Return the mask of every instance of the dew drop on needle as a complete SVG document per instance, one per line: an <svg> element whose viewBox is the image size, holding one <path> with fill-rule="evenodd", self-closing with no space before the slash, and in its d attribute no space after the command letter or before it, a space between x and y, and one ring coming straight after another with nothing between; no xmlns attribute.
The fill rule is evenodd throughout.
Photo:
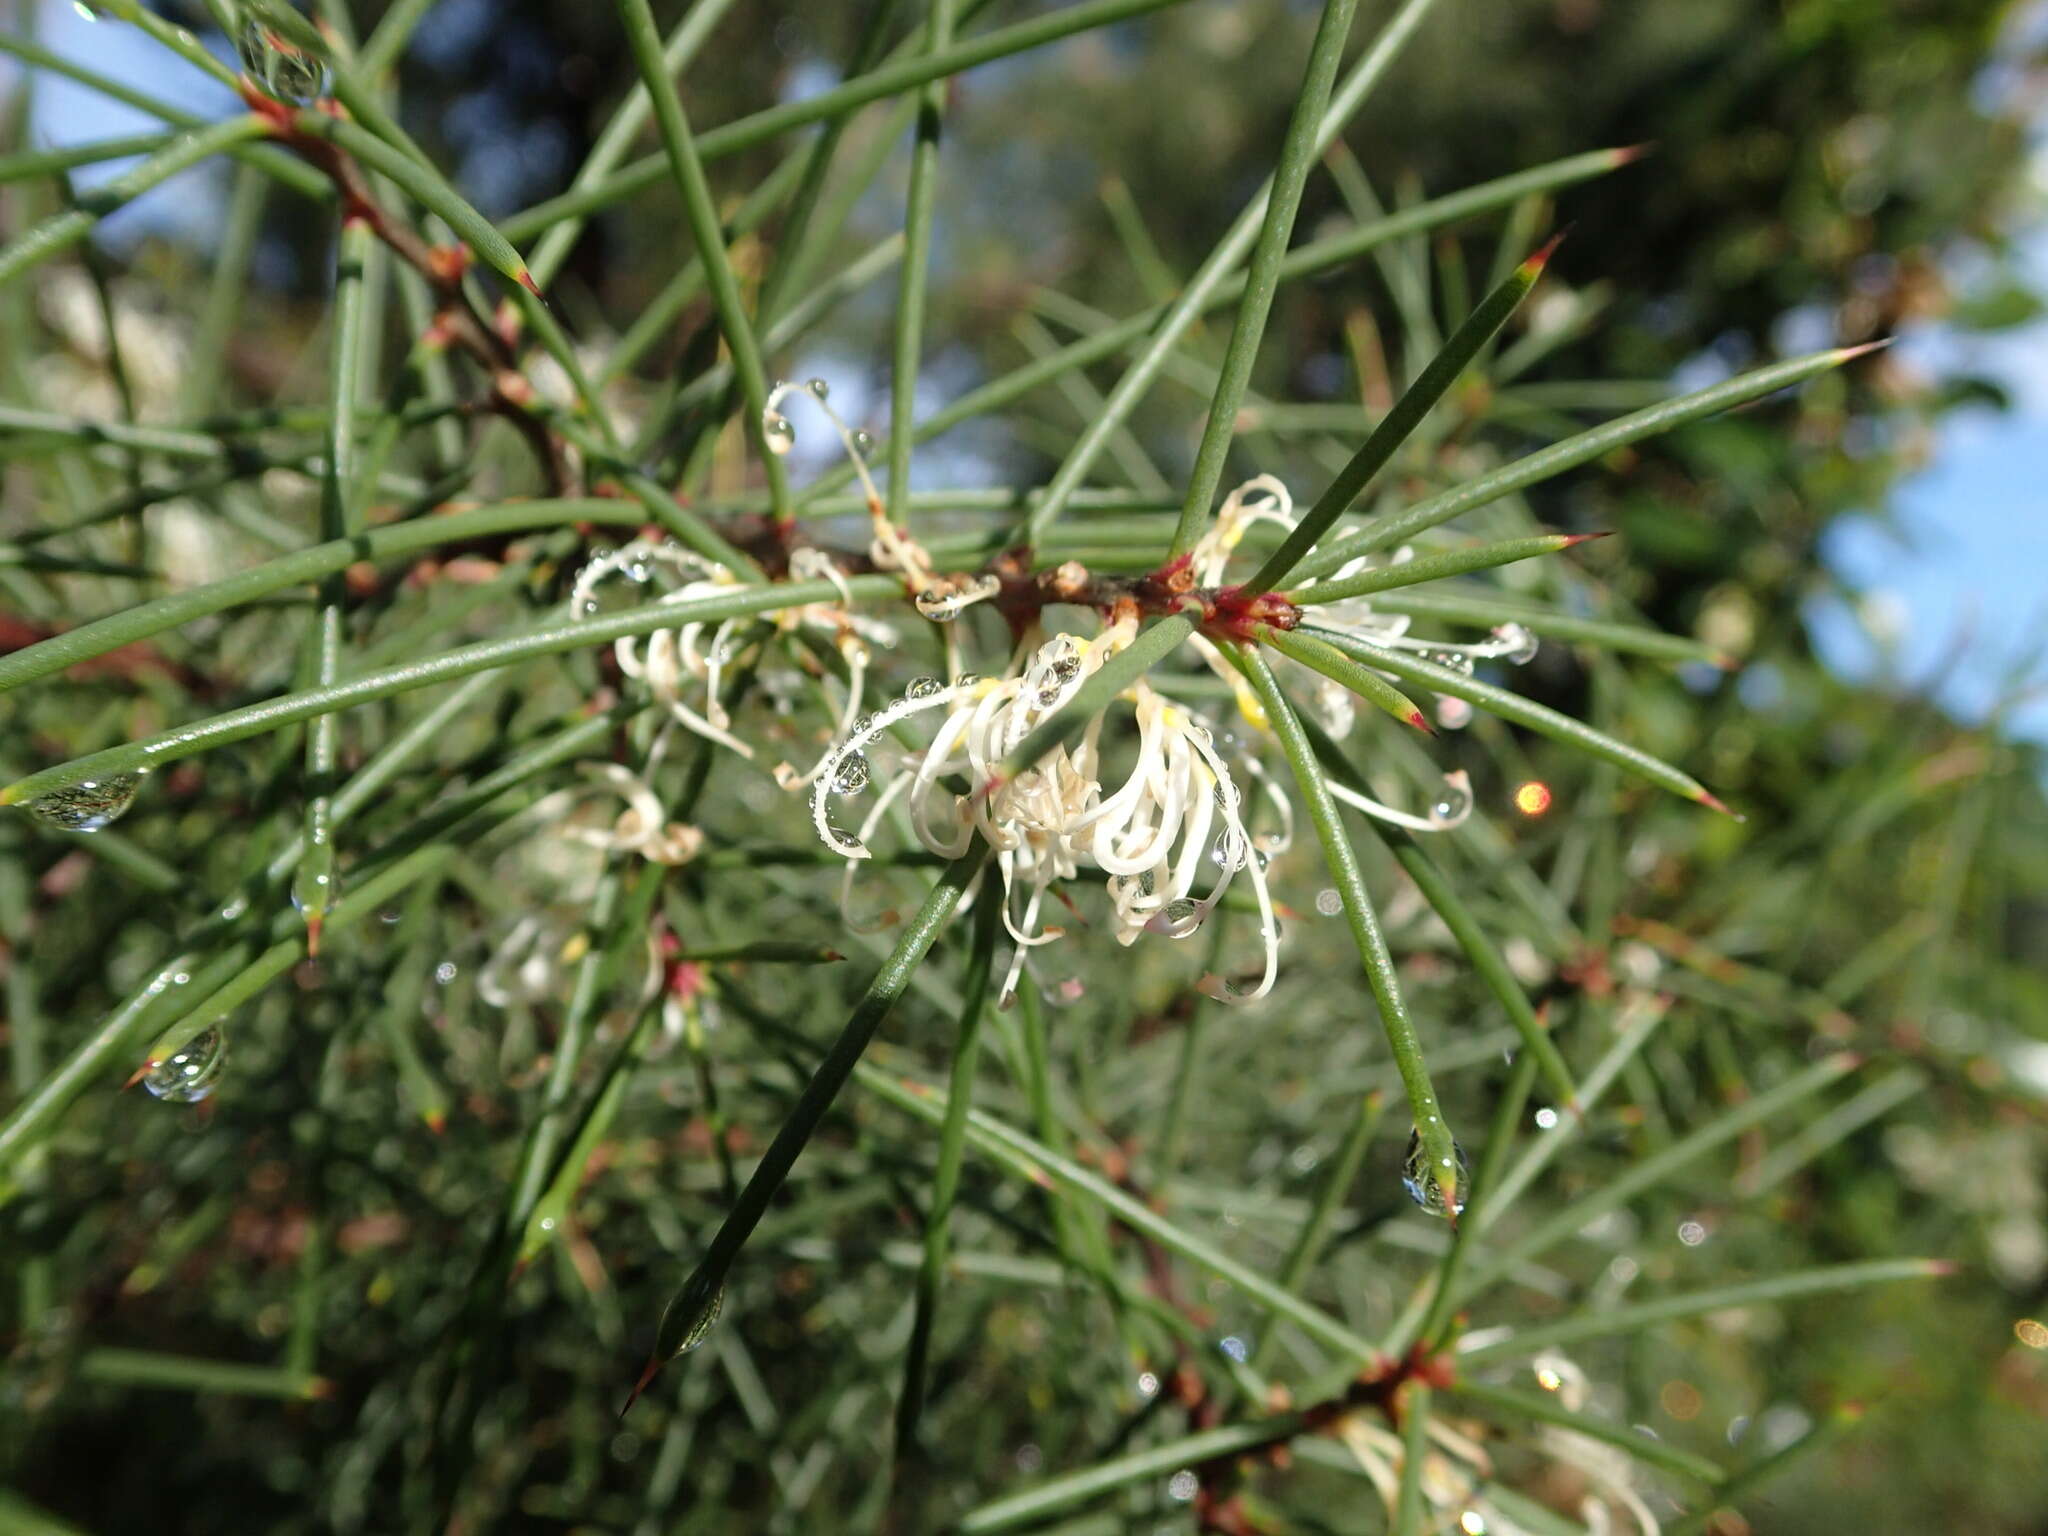
<svg viewBox="0 0 2048 1536"><path fill-rule="evenodd" d="M117 820L132 806L142 780L141 773L117 773L56 789L26 802L25 809L40 822L60 830L85 833L97 832Z"/></svg>
<svg viewBox="0 0 2048 1536"><path fill-rule="evenodd" d="M1438 1169L1433 1166L1419 1130L1412 1130L1407 1146L1402 1173L1402 1184L1410 1199L1421 1209L1429 1214L1446 1217L1462 1213L1465 1207L1465 1192L1469 1186L1469 1168L1462 1147L1453 1142L1458 1193L1455 1206L1446 1201Z"/></svg>
<svg viewBox="0 0 2048 1536"><path fill-rule="evenodd" d="M146 1090L155 1097L172 1103L197 1103L209 1097L223 1072L227 1056L227 1043L224 1031L217 1026L207 1029L151 1068L142 1080Z"/></svg>

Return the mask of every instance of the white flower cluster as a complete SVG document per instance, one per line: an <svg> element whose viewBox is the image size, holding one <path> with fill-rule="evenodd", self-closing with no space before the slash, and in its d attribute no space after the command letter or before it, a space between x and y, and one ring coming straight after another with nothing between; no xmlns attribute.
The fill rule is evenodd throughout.
<svg viewBox="0 0 2048 1536"><path fill-rule="evenodd" d="M1137 733L1135 758L1119 782L1105 782L1105 710L1086 721L1077 739L1011 777L1001 771L1007 758L1138 632L1136 616L1119 616L1093 637L1035 633L1019 645L1006 675L987 679L962 670L958 632L950 621L1000 589L994 577L939 575L926 551L888 518L864 460L872 441L836 415L823 380L777 384L762 419L770 451L786 453L796 438L783 404L801 395L828 417L865 492L873 528L868 554L875 567L899 574L921 615L944 625L947 679L925 676L875 713L862 712L872 646L896 643L891 627L857 615L839 567L823 552L802 548L791 557L792 576L836 582L841 601L790 608L776 622L828 629L847 666L847 686L834 743L807 773L779 763L773 773L784 790L809 789L812 820L826 845L849 862L841 906L850 907L852 872L893 807L924 850L949 859L965 854L979 835L992 849L1006 928L1018 946L1000 994L1010 1000L1029 953L1064 934L1044 921L1047 899L1086 869L1103 874L1117 940L1128 946L1144 933L1183 939L1199 930L1242 871L1252 883L1264 966L1248 991L1214 975L1202 978L1205 993L1232 1002L1265 998L1276 977L1279 931L1263 865L1291 841L1292 806L1249 753L1228 764L1210 722L1142 678L1120 695ZM614 643L620 670L641 683L676 724L751 761L754 749L735 734L718 696L742 628L762 620L731 618L713 627L695 621ZM598 585L617 576L667 583L657 602L682 602L732 587L731 572L678 546L637 541L591 562L571 597L577 613L594 612ZM1529 659L1535 640L1517 625L1502 626L1490 640L1467 646L1409 639L1407 617L1378 611L1362 596L1318 606L1317 621L1383 647L1412 650L1468 672L1477 658ZM1221 588L1232 553L1257 523L1296 527L1291 495L1277 478L1263 474L1232 491L1191 557L1195 585ZM607 781L628 803L604 845L672 863L695 852L694 830L663 824L644 779L615 768ZM1331 794L1367 813L1421 832L1456 826L1469 815L1473 799L1464 773L1449 773L1425 815L1398 810L1333 782ZM1233 690L1241 715L1258 731L1268 725L1256 695L1219 649L1198 634L1193 644ZM1352 697L1338 685L1317 675L1312 696L1325 727L1340 737L1353 726ZM1236 774L1257 781L1278 812L1277 829L1254 836ZM841 804L869 791L878 758L891 764L855 830L840 824ZM923 747L910 733L914 716L937 719ZM1338 580L1368 568L1363 558L1337 572Z"/></svg>
<svg viewBox="0 0 2048 1536"><path fill-rule="evenodd" d="M623 675L644 683L655 701L682 727L751 761L754 747L733 733L720 693L728 670L738 658L737 634L745 627L762 621L750 616L726 619L713 627L694 619L640 638L627 636L614 642L614 654ZM727 568L669 541L657 543L641 539L593 558L579 573L569 600L573 614L589 617L598 611L598 588L620 577L639 587L665 582L654 601L674 605L733 589L738 581ZM848 663L850 680L843 730L857 712L873 647L892 648L899 638L894 626L853 613L850 592L837 604L798 605L781 611L775 621L785 632L807 627L827 633ZM791 558L791 574L801 579L830 579L845 588L839 568L819 550L798 550ZM775 772L787 789L810 781L782 764ZM685 686L701 687L701 705L694 706L683 698Z"/></svg>
<svg viewBox="0 0 2048 1536"><path fill-rule="evenodd" d="M1105 873L1119 942L1128 945L1144 932L1184 938L1198 929L1241 870L1248 873L1259 909L1264 971L1256 988L1242 994L1220 978L1204 978L1204 990L1232 1001L1260 999L1271 989L1277 961L1278 929L1263 869L1264 857L1280 845L1255 843L1244 822L1241 793L1205 719L1141 681L1125 692L1138 731L1137 758L1114 789L1102 783L1104 714L1091 718L1073 748L1060 747L1012 778L999 775L1003 760L1136 633L1136 620L1123 620L1089 640L1061 633L1026 651L1005 678L918 679L902 698L862 720L828 756L812 790L812 818L825 844L851 861L869 857L866 843L900 796L918 843L942 857L961 857L979 833L994 851L1007 929L1019 947L1001 991L1005 1001L1013 994L1026 951L1059 938L1064 930L1040 922L1052 887L1088 868ZM905 753L855 833L835 821L833 801L865 793L874 777L870 753L889 749L898 726L921 714L940 714L937 729L925 749Z"/></svg>
<svg viewBox="0 0 2048 1536"><path fill-rule="evenodd" d="M1408 616L1376 611L1366 596L1317 605L1316 621L1319 627L1343 631L1382 647L1412 651L1469 674L1476 660L1503 656L1518 665L1534 658L1537 642L1522 625L1502 625L1489 641L1463 645L1411 639ZM1222 585L1230 557L1252 527L1264 521L1291 532L1297 522L1290 493L1278 477L1263 474L1233 489L1192 554L1196 583L1211 587ZM1468 774L1459 769L1448 774L1425 815L1399 810L1331 780L1327 787L1334 798L1376 818L1414 831L1435 832L1457 826L1469 816L1473 803ZM1314 673L1310 688L1318 719L1329 734L1340 739L1349 734L1356 720L1352 694L1333 680ZM1233 686L1244 717L1263 728L1265 713L1243 679L1210 643L1198 635L1193 642L1217 673ZM1470 705L1447 697L1439 703L1439 724L1456 727L1470 718ZM1330 580L1346 579L1371 567L1369 556L1347 562ZM1393 554L1395 564L1413 557L1405 546Z"/></svg>

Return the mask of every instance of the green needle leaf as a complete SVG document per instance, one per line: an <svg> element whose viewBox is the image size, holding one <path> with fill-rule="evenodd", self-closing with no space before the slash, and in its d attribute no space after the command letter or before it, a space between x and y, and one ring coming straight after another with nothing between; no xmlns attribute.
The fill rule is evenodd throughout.
<svg viewBox="0 0 2048 1536"><path fill-rule="evenodd" d="M1303 727L1262 653L1255 647L1225 644L1225 652L1251 682L1288 763L1322 850L1325 864L1342 901L1352 936L1408 1099L1413 1125L1443 1193L1445 1209L1454 1214L1462 1203L1454 1138L1435 1094L1417 1032L1402 995L1395 968L1358 863Z"/></svg>
<svg viewBox="0 0 2048 1536"><path fill-rule="evenodd" d="M0 250L0 289L51 257L83 241L102 218L145 194L177 174L219 154L264 137L269 131L266 121L253 115L245 115L181 134L136 167L77 197L77 206L49 216Z"/></svg>
<svg viewBox="0 0 2048 1536"><path fill-rule="evenodd" d="M1320 128L1355 10L1356 0L1326 0L1272 179L1235 320L1169 554L1176 558L1192 548L1206 525L1236 429L1237 417L1281 276L1281 268L1308 174L1315 158Z"/></svg>
<svg viewBox="0 0 2048 1536"><path fill-rule="evenodd" d="M311 109L292 113L292 126L300 133L327 140L370 169L388 178L429 212L440 218L480 259L509 280L537 295L539 291L525 263L509 240L463 198L433 165L400 149L351 120Z"/></svg>
<svg viewBox="0 0 2048 1536"><path fill-rule="evenodd" d="M1605 536L1604 532L1585 534L1551 534L1502 541L1471 548L1421 556L1402 563L1368 570L1346 578L1313 583L1296 589L1287 595L1299 606L1309 607L1428 582L1554 553Z"/></svg>
<svg viewBox="0 0 2048 1536"><path fill-rule="evenodd" d="M1651 784L1728 815L1728 808L1694 779L1662 761L1559 712L1409 652L1384 648L1334 631L1304 630L1358 661L1445 694L1464 699L1499 716L1620 766Z"/></svg>
<svg viewBox="0 0 2048 1536"><path fill-rule="evenodd" d="M1252 593L1265 592L1283 581L1354 502L1534 288L1561 236L1554 238L1520 264L1468 317L1378 424L1364 444L1245 587Z"/></svg>
<svg viewBox="0 0 2048 1536"><path fill-rule="evenodd" d="M1311 633L1262 627L1256 633L1258 641L1307 666L1364 699L1398 721L1432 736L1436 733L1415 703L1377 674Z"/></svg>
<svg viewBox="0 0 2048 1536"><path fill-rule="evenodd" d="M1294 573L1301 579L1324 577L1359 555L1391 547L1454 517L1599 458L1613 450L1796 385L1886 344L1881 342L1817 353L1756 370L1712 387L1635 412L1565 440L1418 503L1304 559Z"/></svg>
<svg viewBox="0 0 2048 1536"><path fill-rule="evenodd" d="M889 1015L966 890L983 868L989 850L980 843L948 867L908 924L770 1144L692 1274L665 1309L649 1359L625 1406L629 1409L664 1364L684 1348L702 1340L702 1322L714 1312L732 1266L774 1196L857 1065L878 1028Z"/></svg>
<svg viewBox="0 0 2048 1536"><path fill-rule="evenodd" d="M721 619L840 599L844 592L873 597L900 593L900 583L892 576L853 576L837 584L824 580L749 587L686 602L648 605L597 618L549 625L512 636L487 641L322 688L293 693L67 762L28 776L0 790L0 806L25 803L52 790L96 778L158 766L324 714L518 662L686 624L695 619Z"/></svg>
<svg viewBox="0 0 2048 1536"><path fill-rule="evenodd" d="M1646 1329L1657 1324L1734 1308L1768 1304L1899 1280L1944 1278L1954 1273L1954 1264L1944 1260L1912 1258L1866 1261L1773 1276L1764 1279L1691 1292L1620 1307L1608 1307L1556 1322L1515 1330L1496 1340L1483 1340L1459 1353L1461 1363L1520 1356L1537 1350Z"/></svg>

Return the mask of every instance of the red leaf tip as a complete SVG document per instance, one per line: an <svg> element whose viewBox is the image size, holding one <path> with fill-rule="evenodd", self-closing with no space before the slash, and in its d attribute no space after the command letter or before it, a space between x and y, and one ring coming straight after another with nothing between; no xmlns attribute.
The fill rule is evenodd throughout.
<svg viewBox="0 0 2048 1536"><path fill-rule="evenodd" d="M1419 709L1412 710L1407 717L1407 723L1433 737L1438 734Z"/></svg>
<svg viewBox="0 0 2048 1536"><path fill-rule="evenodd" d="M1532 273L1540 273L1569 232L1569 227L1558 231L1542 246L1528 257L1521 265L1521 270Z"/></svg>
<svg viewBox="0 0 2048 1536"><path fill-rule="evenodd" d="M1740 823L1746 822L1746 816L1734 810L1712 793L1703 788L1698 790L1694 798L1703 805Z"/></svg>
<svg viewBox="0 0 2048 1536"><path fill-rule="evenodd" d="M635 1404L659 1371L662 1363L659 1358L651 1356L625 1402L619 1411L619 1418L623 1419Z"/></svg>

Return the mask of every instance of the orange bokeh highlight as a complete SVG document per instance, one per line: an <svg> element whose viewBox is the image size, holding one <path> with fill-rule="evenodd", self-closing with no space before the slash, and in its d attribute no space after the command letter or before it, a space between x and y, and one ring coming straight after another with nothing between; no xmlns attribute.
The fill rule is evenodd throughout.
<svg viewBox="0 0 2048 1536"><path fill-rule="evenodd" d="M1528 781L1519 786L1514 793L1513 800L1518 811L1527 816L1533 817L1543 815L1550 807L1553 800L1552 792L1547 784L1540 781Z"/></svg>

